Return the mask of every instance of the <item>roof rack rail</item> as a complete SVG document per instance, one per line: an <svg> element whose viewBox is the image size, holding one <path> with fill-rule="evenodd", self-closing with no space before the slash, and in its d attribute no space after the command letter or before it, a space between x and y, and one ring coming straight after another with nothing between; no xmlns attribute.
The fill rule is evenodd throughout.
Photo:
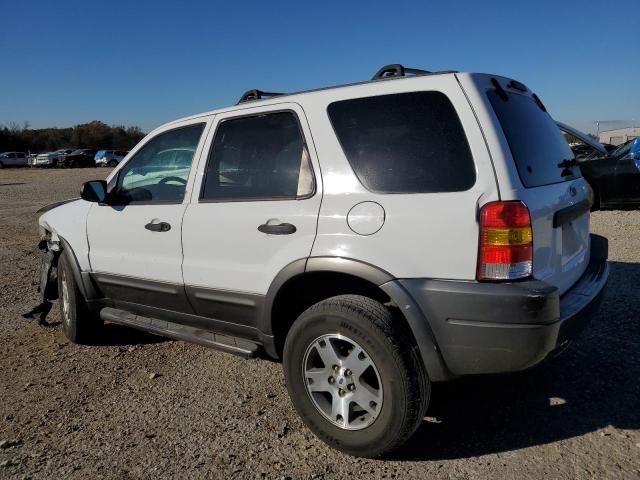
<svg viewBox="0 0 640 480"><path fill-rule="evenodd" d="M255 100L259 100L268 97L273 97L277 96L284 95L284 93L272 92L267 92L256 89L253 89L248 91L243 94L238 102L238 104L246 102Z"/></svg>
<svg viewBox="0 0 640 480"><path fill-rule="evenodd" d="M391 64L383 67L373 76L372 80L382 79L384 78L403 77L408 75L406 74L419 75L429 74L434 73L426 70L405 67L400 64Z"/></svg>

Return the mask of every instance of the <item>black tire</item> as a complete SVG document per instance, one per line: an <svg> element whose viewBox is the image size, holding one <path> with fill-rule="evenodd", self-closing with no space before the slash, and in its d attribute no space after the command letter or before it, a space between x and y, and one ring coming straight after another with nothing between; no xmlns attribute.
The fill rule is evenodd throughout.
<svg viewBox="0 0 640 480"><path fill-rule="evenodd" d="M1 161L0 164L0 169L4 168L4 165Z"/></svg>
<svg viewBox="0 0 640 480"><path fill-rule="evenodd" d="M430 396L430 384L416 345L407 326L381 303L366 297L355 295L341 295L319 302L302 313L293 325L286 338L283 359L284 372L289 394L296 409L305 424L322 440L333 448L355 456L378 457L388 453L403 445L416 430L425 416ZM332 423L315 405L307 388L307 376L304 372L305 355L319 338L331 334L340 334L357 343L366 353L378 371L383 393L382 405L373 423L360 430L347 430Z"/></svg>
<svg viewBox="0 0 640 480"><path fill-rule="evenodd" d="M91 313L88 309L84 298L76 283L67 255L64 251L58 261L58 294L60 306L60 313L65 335L72 343L87 344L94 344L98 339L103 323L99 317Z"/></svg>
<svg viewBox="0 0 640 480"><path fill-rule="evenodd" d="M110 160L107 164L107 166L112 167L113 167L117 166L118 162L114 160Z"/></svg>

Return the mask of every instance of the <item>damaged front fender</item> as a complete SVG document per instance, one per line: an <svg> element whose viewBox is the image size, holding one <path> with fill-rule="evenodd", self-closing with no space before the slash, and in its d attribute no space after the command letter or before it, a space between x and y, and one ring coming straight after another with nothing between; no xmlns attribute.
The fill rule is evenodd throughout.
<svg viewBox="0 0 640 480"><path fill-rule="evenodd" d="M40 325L48 325L46 318L52 307L51 301L58 299L57 272L57 268L60 252L60 246L59 242L52 242L50 234L47 237L39 242L38 247L43 253L40 271L40 279L38 289L40 296L40 303L29 312L22 316L26 318L33 318L37 317Z"/></svg>
<svg viewBox="0 0 640 480"><path fill-rule="evenodd" d="M57 267L59 256L61 251L59 242L51 241L51 238L40 242L38 246L43 252L43 257L40 272L39 292L41 297L41 302L52 301L58 299L57 276Z"/></svg>

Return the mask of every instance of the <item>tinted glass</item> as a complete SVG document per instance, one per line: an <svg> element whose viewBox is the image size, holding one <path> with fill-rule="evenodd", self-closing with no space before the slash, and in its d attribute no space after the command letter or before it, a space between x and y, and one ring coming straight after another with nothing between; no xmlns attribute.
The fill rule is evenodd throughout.
<svg viewBox="0 0 640 480"><path fill-rule="evenodd" d="M213 200L233 200L287 198L296 198L313 192L313 186L307 183L299 188L300 179L309 178L308 174L300 176L301 165L307 173L308 157L297 119L292 112L279 112L265 115L226 120L218 127L208 161L205 183L201 198Z"/></svg>
<svg viewBox="0 0 640 480"><path fill-rule="evenodd" d="M630 140L612 151L611 156L617 159L621 158L628 153L631 149L634 140Z"/></svg>
<svg viewBox="0 0 640 480"><path fill-rule="evenodd" d="M580 171L577 165L567 170L557 165L564 160L573 159L574 155L557 125L548 113L543 111L532 98L524 95L508 93L508 100L502 100L495 90L489 90L487 94L501 125L515 161L520 178L525 187L535 187L574 179L580 175Z"/></svg>
<svg viewBox="0 0 640 480"><path fill-rule="evenodd" d="M204 128L204 124L198 124L162 133L149 141L130 159L119 173L117 186L113 201L117 203L153 202L179 202L183 200L186 185L193 157Z"/></svg>
<svg viewBox="0 0 640 480"><path fill-rule="evenodd" d="M344 152L354 171L364 186L370 190L385 193L427 193L461 191L469 189L475 182L475 167L464 131L456 112L448 98L440 92L416 92L372 97L336 102L328 107L329 116Z"/></svg>

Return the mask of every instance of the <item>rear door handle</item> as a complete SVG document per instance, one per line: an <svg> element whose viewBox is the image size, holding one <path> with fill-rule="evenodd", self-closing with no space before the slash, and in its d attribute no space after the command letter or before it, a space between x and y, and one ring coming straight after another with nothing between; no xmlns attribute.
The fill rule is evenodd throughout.
<svg viewBox="0 0 640 480"><path fill-rule="evenodd" d="M166 232L170 230L171 229L171 225L169 223L165 222L155 222L153 221L145 225L145 229L155 232Z"/></svg>
<svg viewBox="0 0 640 480"><path fill-rule="evenodd" d="M289 223L282 223L280 224L263 224L258 227L259 231L266 234L281 235L287 235L292 234L296 232L296 227Z"/></svg>

